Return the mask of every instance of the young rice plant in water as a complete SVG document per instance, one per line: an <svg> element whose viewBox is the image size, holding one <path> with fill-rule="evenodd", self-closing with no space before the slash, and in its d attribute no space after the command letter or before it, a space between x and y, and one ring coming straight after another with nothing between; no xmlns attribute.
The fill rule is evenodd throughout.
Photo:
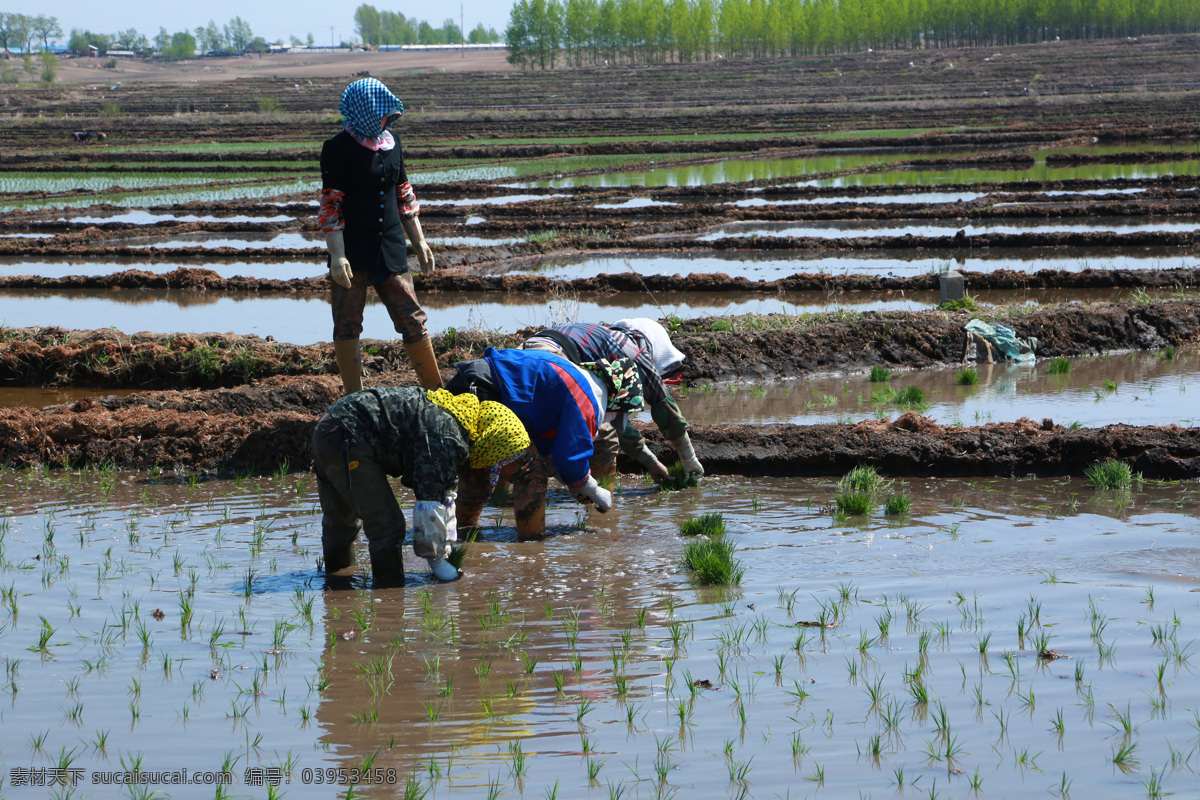
<svg viewBox="0 0 1200 800"><path fill-rule="evenodd" d="M696 518L689 518L680 524L680 534L686 536L696 536L700 535L712 537L719 536L725 532L726 526L721 513L715 512Z"/></svg>
<svg viewBox="0 0 1200 800"><path fill-rule="evenodd" d="M745 570L734 557L734 547L732 543L722 538L713 539L697 539L687 542L684 548L683 557L683 564L692 571L700 583L712 585L739 585Z"/></svg>
<svg viewBox="0 0 1200 800"><path fill-rule="evenodd" d="M1124 489L1129 488L1135 483L1139 484L1143 481L1141 473L1134 473L1127 463L1112 458L1103 462L1094 463L1085 469L1085 477L1093 487L1101 489Z"/></svg>
<svg viewBox="0 0 1200 800"><path fill-rule="evenodd" d="M1048 374L1066 374L1070 372L1071 368L1071 362L1066 358L1059 357L1051 360L1048 369Z"/></svg>

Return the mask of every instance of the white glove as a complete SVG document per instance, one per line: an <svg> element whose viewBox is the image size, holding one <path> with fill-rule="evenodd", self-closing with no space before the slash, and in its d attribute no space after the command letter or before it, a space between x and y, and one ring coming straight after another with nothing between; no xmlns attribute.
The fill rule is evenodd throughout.
<svg viewBox="0 0 1200 800"><path fill-rule="evenodd" d="M450 548L450 543L457 542L457 530L456 507L457 491L450 491L445 494L442 505L448 509L446 519L446 531L447 553Z"/></svg>
<svg viewBox="0 0 1200 800"><path fill-rule="evenodd" d="M345 254L344 231L338 230L326 234L326 242L330 257L330 276L337 283L345 288L350 288L353 274L350 264Z"/></svg>
<svg viewBox="0 0 1200 800"><path fill-rule="evenodd" d="M599 486L595 478L589 475L586 482L575 494L576 498L582 502L592 501L599 512L604 513L612 509L612 497L611 492Z"/></svg>
<svg viewBox="0 0 1200 800"><path fill-rule="evenodd" d="M428 559L443 559L450 554L450 542L457 540L454 496L452 492L441 501L416 501L413 513L413 548L416 556Z"/></svg>
<svg viewBox="0 0 1200 800"><path fill-rule="evenodd" d="M685 478L693 476L700 477L704 475L703 467L697 458L689 437L686 431L680 438L669 441L678 454Z"/></svg>
<svg viewBox="0 0 1200 800"><path fill-rule="evenodd" d="M426 241L418 217L402 219L402 223L409 240L412 244L414 252L423 272L432 272L435 268L435 261L431 249Z"/></svg>

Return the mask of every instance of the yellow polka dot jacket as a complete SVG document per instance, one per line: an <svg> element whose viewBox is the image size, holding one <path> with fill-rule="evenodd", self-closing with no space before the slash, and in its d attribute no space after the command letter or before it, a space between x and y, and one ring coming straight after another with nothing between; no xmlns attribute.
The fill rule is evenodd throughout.
<svg viewBox="0 0 1200 800"><path fill-rule="evenodd" d="M497 403L480 403L475 396L461 395L457 398L444 390L429 392L418 387L386 387L363 390L339 399L328 409L349 437L372 448L381 467L390 475L400 477L403 484L411 488L417 500L441 500L447 492L457 489L459 468L490 466L529 446L529 440L522 425L508 409ZM443 405L430 398L436 394Z"/></svg>

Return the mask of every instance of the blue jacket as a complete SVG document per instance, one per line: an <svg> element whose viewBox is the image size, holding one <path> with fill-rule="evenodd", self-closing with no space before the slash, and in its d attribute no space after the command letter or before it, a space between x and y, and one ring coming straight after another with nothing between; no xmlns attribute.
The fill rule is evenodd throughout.
<svg viewBox="0 0 1200 800"><path fill-rule="evenodd" d="M606 403L602 388L586 371L559 355L542 351L507 349L499 350L489 347L482 355L491 368L494 381L502 402L522 421L539 452L550 457L561 479L573 489L590 474L589 464L598 427L603 423Z"/></svg>

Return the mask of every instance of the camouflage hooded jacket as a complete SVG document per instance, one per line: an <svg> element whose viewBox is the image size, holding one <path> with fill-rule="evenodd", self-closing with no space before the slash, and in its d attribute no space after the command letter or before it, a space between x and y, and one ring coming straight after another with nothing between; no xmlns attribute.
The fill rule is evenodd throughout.
<svg viewBox="0 0 1200 800"><path fill-rule="evenodd" d="M459 467L466 469L470 450L470 440L465 430L452 414L429 400L424 389L417 387L385 387L360 391L340 399L331 406L329 412L353 440L370 446L374 449L378 462L388 475L401 477L402 483L413 490L417 500L441 500L447 491L457 490Z"/></svg>

